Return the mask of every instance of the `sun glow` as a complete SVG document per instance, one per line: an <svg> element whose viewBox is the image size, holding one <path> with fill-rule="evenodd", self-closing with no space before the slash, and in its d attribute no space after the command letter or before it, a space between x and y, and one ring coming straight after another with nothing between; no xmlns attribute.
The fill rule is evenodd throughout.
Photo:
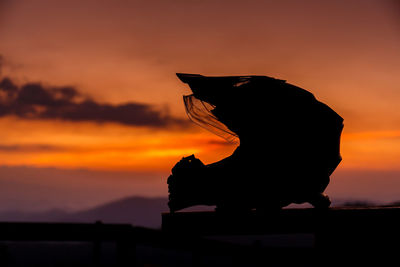
<svg viewBox="0 0 400 267"><path fill-rule="evenodd" d="M183 132L175 130L153 130L130 127L112 124L105 124L101 125L84 123L25 121L20 120L14 124L8 124L10 118L0 120L0 125L8 127L8 131L0 133L0 156L2 160L2 164L14 166L21 165L28 165L40 167L82 168L112 170L168 170L179 160L184 156L194 154L206 163L217 160L232 153L234 147L217 137L206 132L193 130ZM26 134L23 128L33 129L30 133Z"/></svg>

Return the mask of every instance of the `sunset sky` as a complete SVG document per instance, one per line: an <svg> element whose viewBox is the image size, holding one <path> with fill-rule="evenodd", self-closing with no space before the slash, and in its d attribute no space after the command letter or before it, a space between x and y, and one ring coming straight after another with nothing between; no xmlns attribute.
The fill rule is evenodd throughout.
<svg viewBox="0 0 400 267"><path fill-rule="evenodd" d="M149 0L145 1L111 0L0 0L0 209L42 210L52 208L80 209L125 196L167 196L166 180L172 166L183 156L194 154L205 163L211 163L232 154L235 146L193 124L187 119L181 97L190 90L175 77L176 72L197 73L208 75L266 75L285 80L310 91L344 118L341 152L344 159L333 176L327 190L333 199L368 199L381 202L400 200L400 3L395 0L281 1L191 0ZM16 104L14 97L24 99Z"/></svg>

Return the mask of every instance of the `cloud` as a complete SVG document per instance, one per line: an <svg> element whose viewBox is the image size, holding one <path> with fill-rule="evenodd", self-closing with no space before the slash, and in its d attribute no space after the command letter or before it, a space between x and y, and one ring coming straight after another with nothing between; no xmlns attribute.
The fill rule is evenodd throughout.
<svg viewBox="0 0 400 267"><path fill-rule="evenodd" d="M5 77L0 82L0 117L13 115L23 119L38 119L47 120L56 119L68 121L79 122L85 121L99 123L105 123L110 122L133 126L164 127L175 125L183 126L188 124L187 120L176 118L171 116L166 109L158 109L152 105L134 102L130 102L117 105L97 102L89 97L85 96L74 87L53 87L45 86L40 83L28 83L21 85L17 85L12 79Z"/></svg>
<svg viewBox="0 0 400 267"><path fill-rule="evenodd" d="M0 144L0 152L5 152L9 153L14 152L41 152L46 151L44 152L51 151L59 151L63 149L60 147L50 145L42 144L38 144L18 145L14 145L16 144L8 145L4 145Z"/></svg>
<svg viewBox="0 0 400 267"><path fill-rule="evenodd" d="M0 78L2 75L2 71L4 63L4 59L2 55L0 53Z"/></svg>

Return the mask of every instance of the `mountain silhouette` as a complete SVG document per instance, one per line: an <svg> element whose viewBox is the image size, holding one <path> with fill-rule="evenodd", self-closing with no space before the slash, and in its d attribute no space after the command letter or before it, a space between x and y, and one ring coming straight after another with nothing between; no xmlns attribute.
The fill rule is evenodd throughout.
<svg viewBox="0 0 400 267"><path fill-rule="evenodd" d="M144 227L158 229L161 227L161 212L168 212L168 199L163 197L151 198L132 196L101 204L92 208L74 212L70 212L60 209L56 209L40 212L35 212L17 211L13 210L0 212L0 221L5 222L60 222L83 223L92 223L99 221L106 223L124 223ZM399 206L400 201L387 203L375 203L367 200L353 199L334 199L332 207L347 206L381 206L385 204L388 206ZM186 209L184 211L214 210L214 207L202 206L197 206ZM310 206L299 205L298 208L306 208ZM288 207L293 209L293 206Z"/></svg>
<svg viewBox="0 0 400 267"><path fill-rule="evenodd" d="M167 198L154 198L132 197L128 197L92 208L84 211L76 212L65 217L62 221L67 222L86 222L101 221L104 223L128 223L137 226L141 226L153 228L160 228L161 224L161 213L167 211L168 211L167 202Z"/></svg>
<svg viewBox="0 0 400 267"><path fill-rule="evenodd" d="M68 212L56 209L43 212L31 212L9 211L0 212L0 221L27 222L65 222L88 223L92 223L98 221L105 223L124 223L131 224L135 226L139 226L151 228L161 228L161 213L167 211L168 211L167 202L168 202L167 198L152 198L138 197L134 196L125 198L110 202L85 210L74 212Z"/></svg>

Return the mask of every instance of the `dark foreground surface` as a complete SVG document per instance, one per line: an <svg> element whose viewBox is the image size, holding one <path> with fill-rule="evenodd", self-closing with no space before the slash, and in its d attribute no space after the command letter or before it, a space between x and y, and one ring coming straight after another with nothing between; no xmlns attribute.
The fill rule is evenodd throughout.
<svg viewBox="0 0 400 267"><path fill-rule="evenodd" d="M194 212L166 213L162 215L162 230L153 230L126 225L96 223L92 224L34 223L0 223L0 266L372 266L398 266L399 259L398 252L400 248L400 207L375 207L373 208L334 208L326 210L306 209L286 209L262 214L255 212L239 213Z"/></svg>
<svg viewBox="0 0 400 267"><path fill-rule="evenodd" d="M262 213L254 211L246 213L231 213L227 214L215 212L167 213L163 214L162 230L167 233L206 237L242 245L253 248L250 253L255 257L264 260L264 264L278 266L359 266L363 264L381 266L391 266L400 260L398 252L400 248L400 207L373 207L349 208L333 208L324 210L312 209L286 209Z"/></svg>

